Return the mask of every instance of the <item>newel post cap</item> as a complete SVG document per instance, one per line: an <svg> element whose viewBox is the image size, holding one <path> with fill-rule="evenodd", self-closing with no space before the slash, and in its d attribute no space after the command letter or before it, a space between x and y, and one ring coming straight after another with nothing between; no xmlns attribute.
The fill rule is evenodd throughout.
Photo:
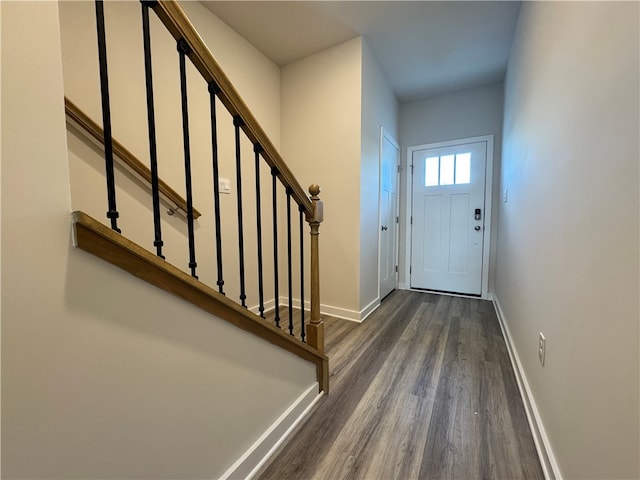
<svg viewBox="0 0 640 480"><path fill-rule="evenodd" d="M313 199L317 199L319 194L321 190L319 185L315 184L313 184L309 186L309 193L311 194L312 198Z"/></svg>
<svg viewBox="0 0 640 480"><path fill-rule="evenodd" d="M309 188L309 193L311 194L311 198L313 205L313 215L307 220L317 225L323 221L323 203L318 196L320 192L320 186L316 184L312 184Z"/></svg>

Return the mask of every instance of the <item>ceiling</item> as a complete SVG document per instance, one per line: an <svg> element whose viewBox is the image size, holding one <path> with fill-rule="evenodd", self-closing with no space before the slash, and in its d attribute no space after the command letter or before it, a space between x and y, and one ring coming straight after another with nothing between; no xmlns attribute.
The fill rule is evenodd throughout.
<svg viewBox="0 0 640 480"><path fill-rule="evenodd" d="M416 100L446 93L489 84L503 79L521 2L507 1L262 1L201 1L205 6L280 67L358 36L362 35L385 73L394 92L401 102Z"/></svg>

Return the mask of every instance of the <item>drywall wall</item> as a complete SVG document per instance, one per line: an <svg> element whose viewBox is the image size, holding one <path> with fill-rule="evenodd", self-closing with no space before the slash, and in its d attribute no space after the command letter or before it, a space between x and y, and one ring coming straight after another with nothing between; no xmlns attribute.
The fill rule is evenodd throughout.
<svg viewBox="0 0 640 480"><path fill-rule="evenodd" d="M321 303L325 312L356 318L359 311L360 237L360 190L361 128L362 38L356 38L285 66L281 72L281 126L282 154L303 186L317 183L322 187L321 197L324 202L324 222L320 228Z"/></svg>
<svg viewBox="0 0 640 480"><path fill-rule="evenodd" d="M257 120L265 131L277 149L280 145L280 68L240 35L206 8L199 2L187 0L179 3L205 43Z"/></svg>
<svg viewBox="0 0 640 480"><path fill-rule="evenodd" d="M113 132L115 138L145 163L149 164L149 153L140 2L106 2L105 17ZM278 67L197 2L184 2L182 6L222 67L276 146L280 139L280 76ZM214 221L210 111L207 85L187 59L191 160L194 205L203 215L195 223L197 273L201 281L215 288L217 280ZM175 41L162 25L154 13L150 12L159 176L185 197L184 163L178 58ZM98 123L102 123L100 101L94 6L92 2L60 2L65 94ZM231 194L220 196L222 229L223 278L227 295L238 301L240 293L235 145L232 118L218 101L217 105L220 176L231 180ZM82 210L105 222L105 191L101 153L89 147L74 131L69 140L73 208ZM120 170L116 179L121 228L127 237L153 251L153 222L150 191ZM258 304L255 180L253 145L242 135L243 222L247 304L252 307ZM187 226L184 216L166 215L167 205L162 206L164 253L168 261L188 272ZM264 252L272 252L272 237L268 235L270 216L269 204L271 175L266 163L262 162L261 177L263 192L262 212L265 223ZM273 299L272 275L265 275L265 297ZM272 272L272 256L265 255L263 260L264 272Z"/></svg>
<svg viewBox="0 0 640 480"><path fill-rule="evenodd" d="M403 166L407 166L407 147L486 135L494 135L493 181L494 189L492 202L495 213L497 203L500 199L499 184L502 130L503 94L503 83L495 84L407 103L400 104L400 133L401 155ZM405 267L406 261L406 237L409 233L406 225L407 187L407 175L411 173L409 168L403 168L401 175L400 204L400 253L399 282L408 286L409 280ZM493 293L495 281L495 253L497 234L497 214L492 216L492 229L488 291Z"/></svg>
<svg viewBox="0 0 640 480"><path fill-rule="evenodd" d="M365 309L378 299L379 281L378 267L379 259L379 211L381 126L394 139L398 140L398 103L381 68L364 40L362 46L362 93L361 122L360 197L360 290L359 307L361 314L366 314Z"/></svg>
<svg viewBox="0 0 640 480"><path fill-rule="evenodd" d="M398 138L398 105L385 77L365 42L359 37L286 66L282 70L282 150L285 158L304 185L318 182L323 188L321 197L325 203L325 221L321 227L321 302L323 312L355 320L361 319L378 299L378 218L380 127L384 126L391 136Z"/></svg>
<svg viewBox="0 0 640 480"><path fill-rule="evenodd" d="M69 169L65 133L58 5L54 2L1 2L2 174L2 468L3 478L218 478L315 380L315 367L195 308L71 246Z"/></svg>
<svg viewBox="0 0 640 480"><path fill-rule="evenodd" d="M508 203L501 202L497 259L496 294L562 478L639 478L639 427L639 217L639 6L637 2L523 2L506 80L502 188L508 190ZM543 368L537 362L538 331L546 335L546 361Z"/></svg>

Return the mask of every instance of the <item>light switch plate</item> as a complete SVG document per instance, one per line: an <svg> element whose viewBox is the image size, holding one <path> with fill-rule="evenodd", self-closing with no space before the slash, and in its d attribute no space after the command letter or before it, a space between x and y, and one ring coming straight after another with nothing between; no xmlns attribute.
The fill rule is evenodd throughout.
<svg viewBox="0 0 640 480"><path fill-rule="evenodd" d="M219 183L218 181L219 186L219 190L221 194L230 194L231 192L231 183L229 179L225 178L219 178Z"/></svg>

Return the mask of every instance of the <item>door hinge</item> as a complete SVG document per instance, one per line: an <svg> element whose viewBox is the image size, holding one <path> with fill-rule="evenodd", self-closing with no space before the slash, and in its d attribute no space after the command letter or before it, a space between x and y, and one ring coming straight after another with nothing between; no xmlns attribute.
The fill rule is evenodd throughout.
<svg viewBox="0 0 640 480"><path fill-rule="evenodd" d="M395 269L396 274L398 271L398 267L396 264Z"/></svg>
<svg viewBox="0 0 640 480"><path fill-rule="evenodd" d="M413 176L413 169L414 167L412 163L411 166L411 172Z"/></svg>
<svg viewBox="0 0 640 480"><path fill-rule="evenodd" d="M396 223L399 223L399 216L397 216L396 219Z"/></svg>
<svg viewBox="0 0 640 480"><path fill-rule="evenodd" d="M410 266L410 272L409 272L411 275L412 271L412 266Z"/></svg>
<svg viewBox="0 0 640 480"><path fill-rule="evenodd" d="M400 173L402 169L402 165L400 164L398 164L397 168L397 172Z"/></svg>
<svg viewBox="0 0 640 480"><path fill-rule="evenodd" d="M413 217L411 216L410 221L411 226L413 222Z"/></svg>

